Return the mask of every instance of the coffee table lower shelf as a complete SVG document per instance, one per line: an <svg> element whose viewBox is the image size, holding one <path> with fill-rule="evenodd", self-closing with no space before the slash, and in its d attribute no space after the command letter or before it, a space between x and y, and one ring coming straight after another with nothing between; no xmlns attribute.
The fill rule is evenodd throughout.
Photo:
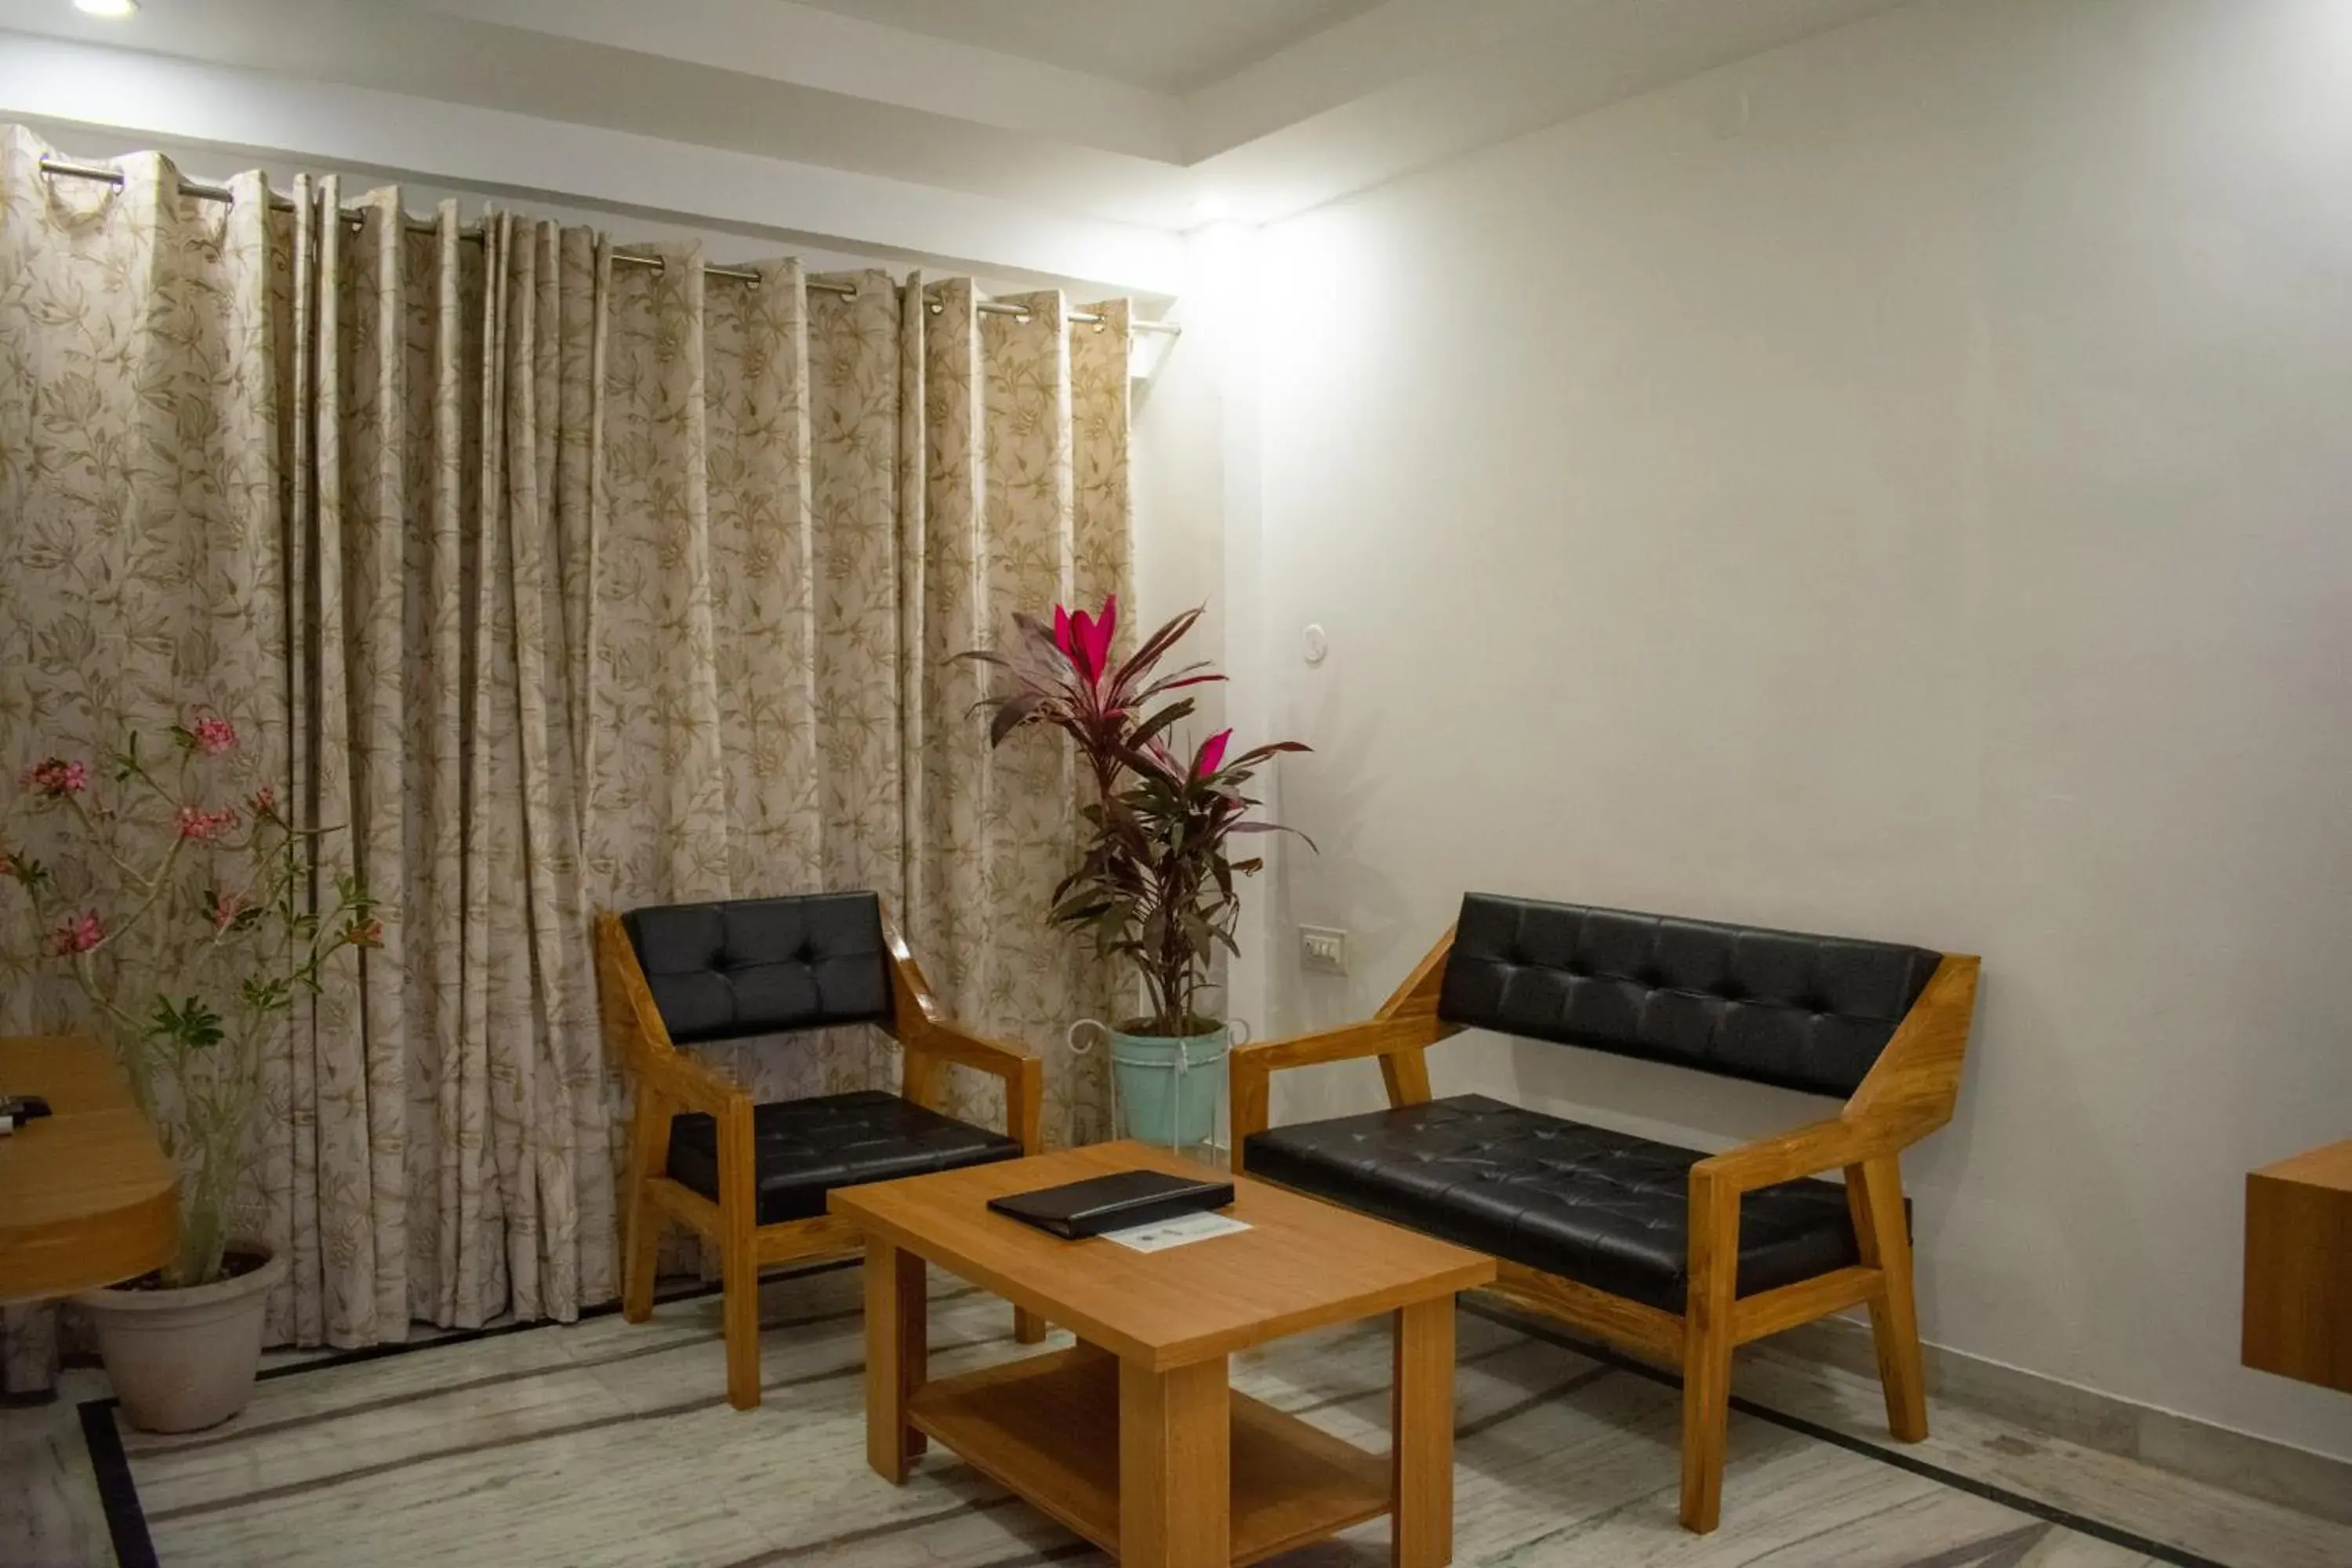
<svg viewBox="0 0 2352 1568"><path fill-rule="evenodd" d="M1119 1364L1110 1353L1083 1343L1074 1349L1021 1359L948 1380L926 1384L908 1397L908 1422L997 1481L1114 1556L1119 1554ZM1238 1568L1391 1511L1390 1462L1236 1391L1231 1394L1231 1561Z"/></svg>

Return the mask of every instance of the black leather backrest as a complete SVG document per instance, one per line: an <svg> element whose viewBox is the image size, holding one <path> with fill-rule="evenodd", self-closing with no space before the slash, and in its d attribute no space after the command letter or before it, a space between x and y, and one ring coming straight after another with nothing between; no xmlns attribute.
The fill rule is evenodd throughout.
<svg viewBox="0 0 2352 1568"><path fill-rule="evenodd" d="M1940 953L1906 946L1473 893L1465 897L1444 981L1439 1015L1451 1023L1627 1055L1842 1098L1856 1089L1939 963Z"/></svg>
<svg viewBox="0 0 2352 1568"><path fill-rule="evenodd" d="M682 1044L858 1023L888 1022L893 1013L891 984L877 896L867 891L645 908L629 912L623 921L671 1040Z"/></svg>

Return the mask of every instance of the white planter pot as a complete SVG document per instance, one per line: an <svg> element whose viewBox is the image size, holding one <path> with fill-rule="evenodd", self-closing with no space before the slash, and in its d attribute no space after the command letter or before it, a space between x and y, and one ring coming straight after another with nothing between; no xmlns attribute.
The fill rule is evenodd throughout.
<svg viewBox="0 0 2352 1568"><path fill-rule="evenodd" d="M217 1425L240 1412L250 1397L260 1358L267 1295L287 1275L287 1261L257 1243L235 1242L231 1253L268 1253L267 1262L241 1275L188 1289L100 1289L73 1298L92 1320L107 1372L126 1419L142 1431L182 1434Z"/></svg>

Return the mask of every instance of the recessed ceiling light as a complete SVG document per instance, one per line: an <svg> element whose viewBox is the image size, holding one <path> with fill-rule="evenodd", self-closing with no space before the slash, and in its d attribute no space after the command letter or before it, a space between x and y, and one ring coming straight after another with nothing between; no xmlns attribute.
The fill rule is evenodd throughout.
<svg viewBox="0 0 2352 1568"><path fill-rule="evenodd" d="M112 18L126 17L137 10L135 0L73 0L75 9L91 16Z"/></svg>

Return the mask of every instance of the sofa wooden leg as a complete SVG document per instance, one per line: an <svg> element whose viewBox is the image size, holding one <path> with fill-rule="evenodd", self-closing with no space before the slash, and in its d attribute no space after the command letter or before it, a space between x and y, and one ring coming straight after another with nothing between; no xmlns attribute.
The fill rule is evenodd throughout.
<svg viewBox="0 0 2352 1568"><path fill-rule="evenodd" d="M651 1202L648 1184L667 1152L667 1115L642 1087L632 1129L631 1152L625 1188L625 1244L622 1305L624 1320L634 1323L648 1321L653 1303L661 1221Z"/></svg>
<svg viewBox="0 0 2352 1568"><path fill-rule="evenodd" d="M1027 1310L1016 1307L1014 1310L1014 1332L1017 1344L1034 1344L1042 1342L1047 1334L1048 1325L1044 1318Z"/></svg>
<svg viewBox="0 0 2352 1568"><path fill-rule="evenodd" d="M1710 1532L1718 1526L1727 1446L1738 1263L1738 1193L1724 1184L1694 1173L1689 1197L1690 1276L1685 1321L1681 1522L1696 1534Z"/></svg>
<svg viewBox="0 0 2352 1568"><path fill-rule="evenodd" d="M1847 1168L1848 1194L1863 1261L1881 1270L1881 1289L1868 1304L1891 1434L1899 1441L1918 1442L1927 1435L1924 1364L1916 1315L1912 1254L1904 1213L1899 1164L1893 1155Z"/></svg>
<svg viewBox="0 0 2352 1568"><path fill-rule="evenodd" d="M1723 1473L1726 1460L1732 1344L1728 1328L1705 1336L1692 1335L1685 1354L1680 1520L1685 1529L1697 1533L1712 1532L1719 1523Z"/></svg>
<svg viewBox="0 0 2352 1568"><path fill-rule="evenodd" d="M760 1265L756 1242L751 1108L747 1099L730 1106L719 1125L721 1249L729 1403L740 1411L758 1407L761 1398L760 1370Z"/></svg>

